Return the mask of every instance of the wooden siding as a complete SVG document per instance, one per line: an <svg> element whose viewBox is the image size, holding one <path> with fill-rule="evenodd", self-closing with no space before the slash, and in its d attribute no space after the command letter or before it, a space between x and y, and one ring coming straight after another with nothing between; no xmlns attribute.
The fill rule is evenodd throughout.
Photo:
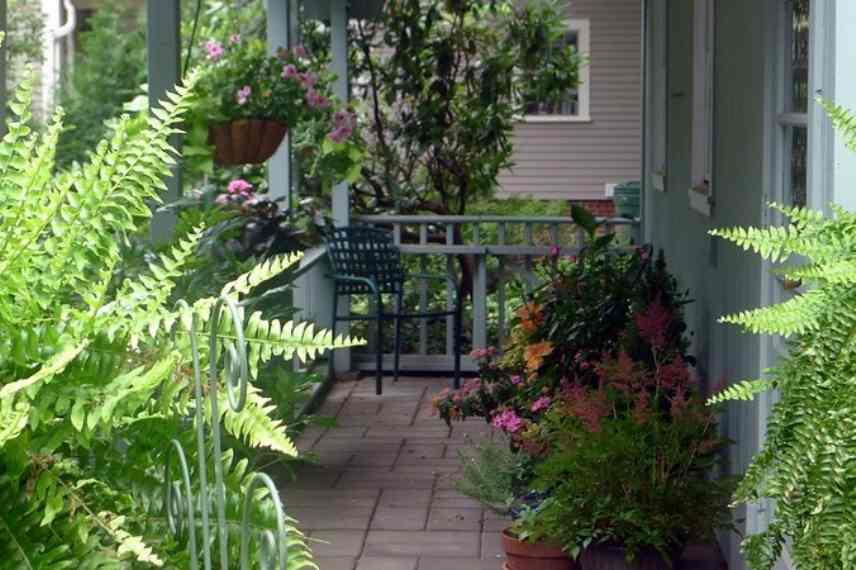
<svg viewBox="0 0 856 570"><path fill-rule="evenodd" d="M568 18L588 19L590 23L591 60L590 101L591 122L520 123L515 129L514 169L500 177L501 195L526 194L545 199L569 199L580 200L604 198L606 184L640 179L641 175L641 140L642 128L641 105L641 0L569 0Z"/></svg>

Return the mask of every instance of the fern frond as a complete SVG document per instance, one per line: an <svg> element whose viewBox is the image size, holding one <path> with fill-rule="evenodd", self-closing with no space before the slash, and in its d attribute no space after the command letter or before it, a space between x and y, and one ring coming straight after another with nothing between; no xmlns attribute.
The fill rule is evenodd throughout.
<svg viewBox="0 0 856 570"><path fill-rule="evenodd" d="M745 380L732 385L724 389L720 392L710 397L707 401L707 405L717 405L729 401L752 401L756 395L774 388L774 383L768 380L760 379L756 380Z"/></svg>
<svg viewBox="0 0 856 570"><path fill-rule="evenodd" d="M303 257L303 252L297 252L291 254L276 256L265 261L255 266L248 272L243 274L223 287L221 294L228 295L234 294L239 296L248 294L252 290L262 283L271 279L297 264Z"/></svg>
<svg viewBox="0 0 856 570"><path fill-rule="evenodd" d="M825 289L816 289L800 295L776 305L730 315L721 318L719 322L738 325L753 333L760 334L778 334L787 336L797 333L801 333L818 328L820 320L830 309L835 310L829 304L829 298Z"/></svg>
<svg viewBox="0 0 856 570"><path fill-rule="evenodd" d="M222 412L223 426L229 433L253 447L264 447L289 456L298 456L298 450L286 433L286 427L284 423L271 417L276 407L268 398L264 397L259 389L252 385L248 385L245 407L239 412L232 411L224 392L219 395L219 408Z"/></svg>
<svg viewBox="0 0 856 570"><path fill-rule="evenodd" d="M856 113L842 106L837 105L829 101L822 98L817 98L818 103L823 107L836 130L842 138L847 148L852 151L856 151Z"/></svg>

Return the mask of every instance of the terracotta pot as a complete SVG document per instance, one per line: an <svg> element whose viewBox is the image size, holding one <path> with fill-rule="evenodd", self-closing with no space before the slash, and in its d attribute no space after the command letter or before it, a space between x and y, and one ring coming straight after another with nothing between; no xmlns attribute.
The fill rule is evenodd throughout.
<svg viewBox="0 0 856 570"><path fill-rule="evenodd" d="M532 544L521 541L516 538L507 529L502 532L502 542L506 555L507 560L504 566L504 570L578 570L578 565L572 560L559 548L540 543Z"/></svg>
<svg viewBox="0 0 856 570"><path fill-rule="evenodd" d="M633 562L627 562L626 551L623 546L604 544L586 548L579 557L582 570L672 570L673 566L656 550L649 549L638 552Z"/></svg>
<svg viewBox="0 0 856 570"><path fill-rule="evenodd" d="M209 143L215 147L215 162L220 165L259 164L265 162L274 154L284 138L287 131L287 126L280 122L266 119L243 119L209 126Z"/></svg>

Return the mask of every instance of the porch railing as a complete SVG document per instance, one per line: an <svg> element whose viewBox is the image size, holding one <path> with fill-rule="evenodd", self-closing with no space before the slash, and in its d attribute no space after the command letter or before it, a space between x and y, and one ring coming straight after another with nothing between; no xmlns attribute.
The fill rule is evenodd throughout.
<svg viewBox="0 0 856 570"><path fill-rule="evenodd" d="M467 278L462 287L471 293L466 296L465 315L469 317L466 348L503 347L508 332L509 312L517 301L509 298L509 288L513 281L526 292L531 292L538 284L534 267L537 259L557 253L563 256L576 255L586 243L586 233L568 217L462 216L380 215L358 217L355 221L391 229L395 242L405 256L414 258L420 272L428 272L439 263L449 273ZM416 370L430 372L451 370L453 343L453 321L449 317L445 324L444 339L439 353L429 351L429 339L436 339L438 331L425 322L420 322L414 350L402 354L402 370ZM622 218L599 219L602 224L599 233L617 233L616 246L628 246L639 242L639 221ZM354 355L354 365L360 370L374 370L374 354L379 348L368 330L368 353ZM423 311L428 308L430 288L426 279L417 283L418 308ZM446 285L445 302L448 307L454 301L451 286ZM464 370L475 370L475 363L468 356L463 361ZM456 269L457 259L467 265L467 271Z"/></svg>

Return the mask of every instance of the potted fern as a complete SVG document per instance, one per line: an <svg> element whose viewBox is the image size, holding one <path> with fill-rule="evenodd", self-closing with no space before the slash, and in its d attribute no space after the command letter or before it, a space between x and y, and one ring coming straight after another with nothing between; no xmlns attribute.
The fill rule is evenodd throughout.
<svg viewBox="0 0 856 570"><path fill-rule="evenodd" d="M354 115L346 110L337 113L329 89L332 77L319 62L310 58L305 50L299 47L290 50L280 49L275 56L268 55L264 42L258 39L245 39L233 34L226 43L211 39L204 43L206 65L197 90L199 96L198 119L208 123L209 143L215 147L214 160L221 165L258 164L270 158L280 145L288 129L304 123L316 123L328 132L331 142L341 143L350 138L356 125Z"/></svg>

